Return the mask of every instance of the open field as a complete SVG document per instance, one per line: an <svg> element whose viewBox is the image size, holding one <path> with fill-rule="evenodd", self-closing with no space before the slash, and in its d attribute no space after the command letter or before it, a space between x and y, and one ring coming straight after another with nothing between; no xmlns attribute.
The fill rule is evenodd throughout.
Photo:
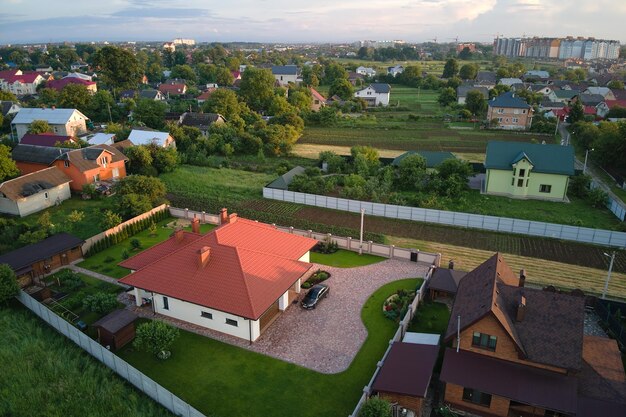
<svg viewBox="0 0 626 417"><path fill-rule="evenodd" d="M608 259L603 268L596 268L524 256L502 249L506 263L517 273L521 269L526 269L528 283L539 286L553 285L558 288L571 289L578 288L589 294L598 294L602 292L607 274ZM390 237L388 238L390 243L400 247L409 247L442 254L442 265L446 266L448 260L455 259L455 269L470 271L493 255L494 251L490 250L484 250L411 238ZM613 271L607 295L626 299L626 273ZM622 263L625 257L623 252L620 252ZM570 256L575 256L575 253L570 253Z"/></svg>
<svg viewBox="0 0 626 417"><path fill-rule="evenodd" d="M78 264L78 266L119 279L129 274L130 270L116 265L124 260L123 255L125 251L130 257L165 240L173 233L173 227L166 227L170 223L178 222L173 218L168 218L156 223L157 230L155 235L151 235L149 230L142 231L133 236L94 255L87 258ZM138 239L142 245L136 252L129 242L134 239ZM200 229L201 233L205 233L216 226L208 224L202 224ZM192 228L188 225L183 228L189 232Z"/></svg>
<svg viewBox="0 0 626 417"><path fill-rule="evenodd" d="M335 374L324 374L182 330L171 350L173 355L166 361L161 361L150 355L127 348L121 351L120 356L198 409L208 415L219 417L290 416L332 417L348 415L356 404L362 388L366 385L397 327L396 323L384 317L382 307L384 300L399 289L414 290L419 279L404 279L384 285L369 298L360 313L369 335L346 372Z"/></svg>
<svg viewBox="0 0 626 417"><path fill-rule="evenodd" d="M4 335L0 341L0 361L2 365L2 378L0 378L0 415L16 417L47 416L94 416L149 417L172 416L169 412L135 389L63 336L46 325L18 303L14 302L10 307L0 307L0 332Z"/></svg>

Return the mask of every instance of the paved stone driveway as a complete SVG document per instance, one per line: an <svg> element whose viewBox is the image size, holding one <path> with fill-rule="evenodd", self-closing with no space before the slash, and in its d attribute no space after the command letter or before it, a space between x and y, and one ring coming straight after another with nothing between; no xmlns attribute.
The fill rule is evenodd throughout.
<svg viewBox="0 0 626 417"><path fill-rule="evenodd" d="M322 300L316 309L306 311L297 305L291 305L262 335L250 348L255 351L279 358L324 373L337 373L347 369L368 335L360 315L362 307L371 294L386 283L404 278L424 277L429 265L396 260L387 260L376 264L355 268L337 268L320 265L317 266L331 273L331 277L326 282L330 288L329 296Z"/></svg>

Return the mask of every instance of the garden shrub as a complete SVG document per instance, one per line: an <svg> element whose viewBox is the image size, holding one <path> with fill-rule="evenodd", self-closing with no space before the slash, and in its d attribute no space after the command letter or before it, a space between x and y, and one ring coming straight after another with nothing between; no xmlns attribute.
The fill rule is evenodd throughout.
<svg viewBox="0 0 626 417"><path fill-rule="evenodd" d="M115 260L116 259L111 256L107 256L104 260L105 263L111 263L115 261Z"/></svg>
<svg viewBox="0 0 626 417"><path fill-rule="evenodd" d="M366 403L362 407L359 413L358 417L392 417L392 411L391 406L389 402L377 396L368 399Z"/></svg>
<svg viewBox="0 0 626 417"><path fill-rule="evenodd" d="M107 313L111 311L117 307L117 297L113 294L101 292L95 294L86 296L83 300L83 306L90 311L101 314Z"/></svg>
<svg viewBox="0 0 626 417"><path fill-rule="evenodd" d="M162 321L156 320L141 324L137 327L135 339L133 343L134 348L158 355L159 355L163 352L169 352L169 349L175 340L179 335L179 330L176 328ZM161 355L160 358L166 359L169 355Z"/></svg>
<svg viewBox="0 0 626 417"><path fill-rule="evenodd" d="M398 321L402 319L408 310L408 307L413 300L415 296L415 292L409 292L402 289L397 291L395 295L390 297L385 301L383 306L385 318L386 317L391 320Z"/></svg>
<svg viewBox="0 0 626 417"><path fill-rule="evenodd" d="M65 269L66 270L59 271L56 276L60 285L64 291L71 292L75 291L84 285L84 283L78 274L71 270Z"/></svg>
<svg viewBox="0 0 626 417"><path fill-rule="evenodd" d="M133 240L132 238L130 242L132 250L139 250L141 247L142 246L140 240L135 238Z"/></svg>
<svg viewBox="0 0 626 417"><path fill-rule="evenodd" d="M306 289L307 289L311 288L312 284L309 282L307 281L301 284L301 288Z"/></svg>
<svg viewBox="0 0 626 417"><path fill-rule="evenodd" d="M339 248L337 242L332 240L327 236L312 249L315 252L326 254L331 254L337 252Z"/></svg>

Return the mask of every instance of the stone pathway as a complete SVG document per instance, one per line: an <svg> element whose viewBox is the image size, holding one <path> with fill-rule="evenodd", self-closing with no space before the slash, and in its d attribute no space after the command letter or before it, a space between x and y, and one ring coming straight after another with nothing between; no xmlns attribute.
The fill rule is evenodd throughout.
<svg viewBox="0 0 626 417"><path fill-rule="evenodd" d="M337 373L346 370L361 347L367 336L367 331L361 319L361 309L369 297L384 284L404 278L416 278L424 276L430 265L397 260L386 260L376 264L354 268L338 268L315 264L314 270L318 268L331 272L331 276L326 282L330 287L329 295L313 310L304 310L298 305L293 304L273 322L265 332L253 343L185 322L153 313L150 307L137 308L127 294L121 294L119 299L140 316L151 318L157 317L181 328L218 340L303 366L322 373ZM303 289L300 298L306 293Z"/></svg>
<svg viewBox="0 0 626 417"><path fill-rule="evenodd" d="M103 274L98 273L78 266L74 263L66 266L67 268L72 270L75 272L81 273L100 280L125 288L130 288L126 285L118 282L118 280ZM78 262L82 261L82 259L77 261Z"/></svg>
<svg viewBox="0 0 626 417"><path fill-rule="evenodd" d="M584 317L584 335L598 336L605 337L609 337L606 333L602 328L599 323L599 318L594 311L586 310Z"/></svg>

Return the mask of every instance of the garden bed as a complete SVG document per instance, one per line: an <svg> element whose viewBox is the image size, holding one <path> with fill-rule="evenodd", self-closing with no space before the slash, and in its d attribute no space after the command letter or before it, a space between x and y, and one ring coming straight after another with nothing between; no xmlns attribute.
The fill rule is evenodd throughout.
<svg viewBox="0 0 626 417"><path fill-rule="evenodd" d="M316 284L320 283L326 280L332 276L329 272L319 269L311 275L301 286L302 288L307 289L311 287Z"/></svg>

